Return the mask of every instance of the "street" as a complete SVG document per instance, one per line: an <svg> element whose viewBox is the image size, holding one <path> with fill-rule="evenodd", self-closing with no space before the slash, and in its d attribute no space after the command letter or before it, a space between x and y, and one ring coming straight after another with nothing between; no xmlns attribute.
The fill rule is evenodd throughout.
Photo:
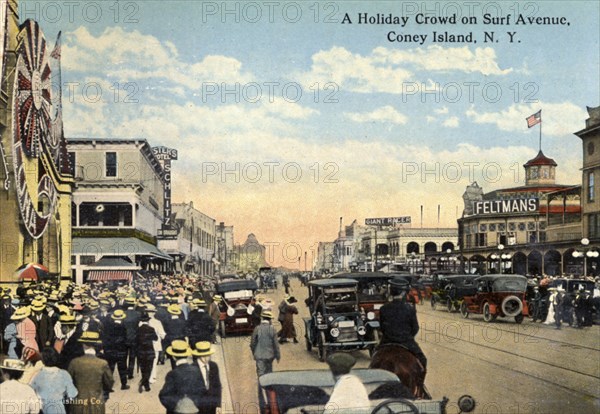
<svg viewBox="0 0 600 414"><path fill-rule="evenodd" d="M450 314L445 310L434 310L427 304L417 306L420 328L417 339L428 358L429 369L426 384L434 399L449 398L448 413L457 413L456 401L462 394L469 394L477 400L476 413L557 413L565 411L583 413L597 412L599 407L600 383L600 326L577 330L566 326L557 331L553 325L535 324L526 319L520 326L512 320L500 320L487 325L480 316L472 315L466 320L457 313ZM216 347L217 352L212 358L220 365L224 391L222 413L258 413L256 372L249 346L250 336L228 336ZM327 369L327 365L319 362L316 351L307 352L304 341L304 331L301 317L308 316L304 301L307 291L297 280L292 280L292 295L296 296L300 313L295 319L299 344L288 343L281 346L281 363L274 363L274 371L305 369ZM149 393L138 394L136 385L127 391L115 391L107 405L110 413L163 413L157 394L162 386L161 381L169 368L169 364L159 367L159 381ZM367 351L354 351L358 368L367 367L370 361ZM266 293L276 307L283 298L283 289Z"/></svg>

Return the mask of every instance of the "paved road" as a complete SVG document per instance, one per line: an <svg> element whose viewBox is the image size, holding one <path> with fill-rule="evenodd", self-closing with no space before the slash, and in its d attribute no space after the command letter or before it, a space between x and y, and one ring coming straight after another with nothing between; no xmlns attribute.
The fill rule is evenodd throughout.
<svg viewBox="0 0 600 414"><path fill-rule="evenodd" d="M442 310L433 310L428 304L417 308L421 329L418 340L429 359L429 371L426 383L434 398L448 397L454 403L460 395L467 393L476 398L478 405L476 413L595 413L600 411L600 326L579 330L567 327L558 331L551 326L525 321L521 326L503 319L487 325L480 317L472 315L466 320L459 315ZM254 363L249 348L249 335L224 338L213 357L221 367L224 382L229 385L224 396L222 413L257 414L257 380ZM297 326L300 344L289 343L282 346L282 362L275 365L275 370L313 369L326 369L327 365L318 361L316 350L310 353L305 349L301 317L308 314L303 302L307 292L294 280L292 293L298 298L300 313ZM164 413L157 394L167 369L164 365L159 371L159 381L149 393L139 394L135 385L128 391L117 390L108 402L108 413ZM358 360L357 367L367 367L369 363L368 351L357 351L353 353ZM266 294L278 305L283 295L282 290ZM449 414L458 412L451 402L448 409Z"/></svg>

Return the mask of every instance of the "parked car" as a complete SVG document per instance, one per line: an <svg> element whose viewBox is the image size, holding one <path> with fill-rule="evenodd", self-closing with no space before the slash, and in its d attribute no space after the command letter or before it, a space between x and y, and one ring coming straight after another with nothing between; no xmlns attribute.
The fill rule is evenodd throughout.
<svg viewBox="0 0 600 414"><path fill-rule="evenodd" d="M216 293L222 296L223 300L219 304L219 308L221 312L219 323L219 331L221 336L225 338L228 333L250 333L254 330L251 318L252 309L250 306L255 293L258 287L255 281L250 279L227 279L216 284Z"/></svg>
<svg viewBox="0 0 600 414"><path fill-rule="evenodd" d="M505 317L513 317L516 323L521 323L525 317L529 314L527 303L525 299L525 294L527 286L527 279L525 276L515 275L489 274L491 275L476 277L477 291L474 295L464 297L460 309L462 316L466 319L471 313L478 314L482 314L485 321L488 322L494 321L498 316Z"/></svg>
<svg viewBox="0 0 600 414"><path fill-rule="evenodd" d="M434 283L435 288L430 299L432 308L436 309L438 304L442 305L450 312L459 310L465 296L471 296L477 293L477 284L474 280L481 276L477 275L464 274L466 275L449 275L439 276L435 284Z"/></svg>
<svg viewBox="0 0 600 414"><path fill-rule="evenodd" d="M323 412L335 385L335 380L329 370L299 370L297 371L282 371L265 374L259 378L259 386L266 402L265 414L303 413L310 414ZM405 394L405 390L396 375L388 371L377 369L353 369L352 374L357 376L365 386L371 403L372 413L377 414L405 413L426 414L444 414L449 400L445 398L438 400L408 400L401 397ZM470 396L462 396L457 403L461 413L471 412L475 407L475 402Z"/></svg>
<svg viewBox="0 0 600 414"><path fill-rule="evenodd" d="M395 274L379 272L352 272L350 273L341 273L335 274L330 278L339 279L352 279L358 281L357 289L357 293L359 308L361 312L367 314L373 311L375 320L379 321L379 309L387 302L388 292L388 282Z"/></svg>
<svg viewBox="0 0 600 414"><path fill-rule="evenodd" d="M315 346L318 350L319 360L325 361L330 351L337 350L368 349L371 355L379 341L378 328L378 323L373 312L362 313L359 308L357 292L358 281L352 279L338 278L317 279L308 282L309 295L306 301L310 314L310 318L304 318L306 347L310 353Z"/></svg>

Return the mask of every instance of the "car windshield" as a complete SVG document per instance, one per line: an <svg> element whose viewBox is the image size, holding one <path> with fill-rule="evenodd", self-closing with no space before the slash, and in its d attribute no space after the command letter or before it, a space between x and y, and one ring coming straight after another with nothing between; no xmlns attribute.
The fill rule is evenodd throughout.
<svg viewBox="0 0 600 414"><path fill-rule="evenodd" d="M371 281L367 282L359 282L358 293L359 301L381 300L385 300L386 288L386 283L383 281Z"/></svg>
<svg viewBox="0 0 600 414"><path fill-rule="evenodd" d="M330 312L334 311L339 313L354 312L356 309L357 298L355 290L341 289L326 289L323 293L322 297L327 311Z"/></svg>

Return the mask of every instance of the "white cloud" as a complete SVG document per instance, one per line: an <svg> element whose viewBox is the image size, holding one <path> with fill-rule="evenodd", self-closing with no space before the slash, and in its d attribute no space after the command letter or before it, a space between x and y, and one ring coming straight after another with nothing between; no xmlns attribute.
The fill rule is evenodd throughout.
<svg viewBox="0 0 600 414"><path fill-rule="evenodd" d="M360 123L373 122L389 123L402 125L407 123L408 119L406 116L400 113L394 108L388 105L376 109L371 112L367 113L345 113L345 116L352 120L352 121Z"/></svg>
<svg viewBox="0 0 600 414"><path fill-rule="evenodd" d="M243 70L241 62L232 57L216 55L205 56L201 61L190 64L180 59L176 46L170 41L162 42L154 36L143 34L136 30L127 31L119 27L109 27L96 37L82 26L67 35L62 52L62 64L64 70L72 72L96 73L125 82L148 80L155 82L160 79L168 85L182 86L188 89L199 90L204 83L247 83L254 79L253 75Z"/></svg>
<svg viewBox="0 0 600 414"><path fill-rule="evenodd" d="M458 117L454 116L445 120L442 124L444 126L451 128L457 128L459 125L459 121Z"/></svg>
<svg viewBox="0 0 600 414"><path fill-rule="evenodd" d="M445 72L458 71L466 73L480 73L484 75L505 75L511 73L514 69L500 69L499 65L496 61L497 57L494 49L490 47L484 48L475 48L473 52L468 46L452 48L446 48L436 45L432 45L425 48L421 48L405 50L391 49L380 47L376 48L373 52L374 61L384 64L404 64L411 63L424 70Z"/></svg>
<svg viewBox="0 0 600 414"><path fill-rule="evenodd" d="M434 109L434 113L442 115L450 113L448 107L445 106L439 109Z"/></svg>
<svg viewBox="0 0 600 414"><path fill-rule="evenodd" d="M494 49L490 48L477 48L472 52L467 46L458 48L444 48L440 46L405 50L390 49L383 47L376 48L368 55L353 53L343 47L335 46L328 50L321 50L313 55L310 71L296 75L307 87L315 83L335 82L346 90L359 93L382 92L398 94L412 92L416 86L418 92L427 85L416 76L415 71L479 73L483 75L504 75L511 73L513 69L500 69Z"/></svg>
<svg viewBox="0 0 600 414"><path fill-rule="evenodd" d="M542 127L543 135L558 136L565 135L569 135L583 128L584 126L583 122L587 117L586 111L582 108L568 101L559 103L551 103L541 102L533 104L514 104L507 108L499 112L478 112L473 106L466 111L466 115L474 122L478 124L495 124L498 129L505 131L515 131L527 133L527 127L526 118L542 109Z"/></svg>

